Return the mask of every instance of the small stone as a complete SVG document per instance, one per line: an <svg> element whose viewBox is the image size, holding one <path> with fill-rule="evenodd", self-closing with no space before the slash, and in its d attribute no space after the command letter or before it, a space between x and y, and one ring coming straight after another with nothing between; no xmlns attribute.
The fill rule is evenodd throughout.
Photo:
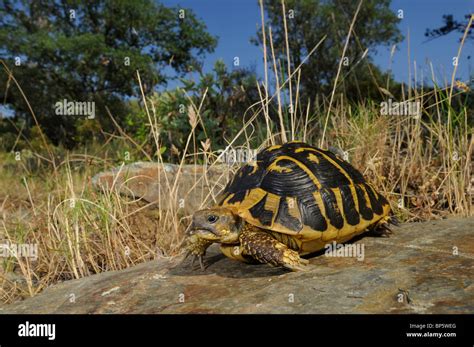
<svg viewBox="0 0 474 347"><path fill-rule="evenodd" d="M161 274L154 274L152 278L156 280L162 279L166 279L167 277Z"/></svg>

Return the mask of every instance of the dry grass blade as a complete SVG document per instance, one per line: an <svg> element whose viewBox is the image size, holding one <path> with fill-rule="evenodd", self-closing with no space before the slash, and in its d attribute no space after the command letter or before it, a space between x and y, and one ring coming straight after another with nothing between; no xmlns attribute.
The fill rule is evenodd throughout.
<svg viewBox="0 0 474 347"><path fill-rule="evenodd" d="M343 50L339 63L331 95L329 105L326 116L324 124L323 131L319 145L319 147L323 147L324 142L329 118L331 112L331 108L333 101L339 77L342 67L342 65L349 42L353 29L355 23L359 12L363 2L363 0L361 0L358 5L352 20Z"/></svg>

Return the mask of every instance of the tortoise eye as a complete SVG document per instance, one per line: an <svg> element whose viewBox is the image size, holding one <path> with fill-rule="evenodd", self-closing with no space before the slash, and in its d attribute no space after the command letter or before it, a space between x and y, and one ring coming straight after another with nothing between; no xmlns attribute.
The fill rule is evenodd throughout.
<svg viewBox="0 0 474 347"><path fill-rule="evenodd" d="M218 216L212 215L208 215L207 220L210 223L215 223L219 218Z"/></svg>

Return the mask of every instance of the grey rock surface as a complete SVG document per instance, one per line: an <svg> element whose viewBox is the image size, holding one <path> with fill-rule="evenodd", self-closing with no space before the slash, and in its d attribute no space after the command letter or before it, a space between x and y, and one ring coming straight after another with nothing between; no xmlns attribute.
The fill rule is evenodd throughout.
<svg viewBox="0 0 474 347"><path fill-rule="evenodd" d="M355 258L341 257L328 257L322 254L310 257L310 270L303 272L293 273L263 265L249 265L226 259L215 246L208 253L206 271L191 268L190 261L181 257L152 261L121 271L104 273L55 285L35 297L0 308L0 313L470 313L474 313L474 218L454 218L444 220L406 224L394 230L394 234L388 238L365 236L356 240L354 244L364 245L364 258L361 262Z"/></svg>

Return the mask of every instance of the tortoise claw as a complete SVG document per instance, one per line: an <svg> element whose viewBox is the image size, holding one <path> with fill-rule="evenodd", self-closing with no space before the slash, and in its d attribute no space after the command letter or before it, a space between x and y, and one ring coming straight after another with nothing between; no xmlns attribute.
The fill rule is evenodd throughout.
<svg viewBox="0 0 474 347"><path fill-rule="evenodd" d="M202 271L205 271L205 267L203 261L203 256L199 255L198 257L200 266Z"/></svg>
<svg viewBox="0 0 474 347"><path fill-rule="evenodd" d="M206 249L213 243L206 240L201 239L195 235L193 235L187 239L188 244L187 245L187 253L185 259L192 255L192 259L191 266L193 267L197 257L199 261L200 269L205 270L205 266L203 260L204 255L206 254Z"/></svg>
<svg viewBox="0 0 474 347"><path fill-rule="evenodd" d="M298 264L284 264L283 266L288 269L292 271L308 271L309 269L309 267L305 264L307 263L302 263Z"/></svg>
<svg viewBox="0 0 474 347"><path fill-rule="evenodd" d="M291 252L291 256L285 259L286 260L282 263L283 267L293 271L305 271L309 270L309 266L308 268L309 261L306 259L299 257L296 252L292 251ZM289 253L289 251L286 252Z"/></svg>

